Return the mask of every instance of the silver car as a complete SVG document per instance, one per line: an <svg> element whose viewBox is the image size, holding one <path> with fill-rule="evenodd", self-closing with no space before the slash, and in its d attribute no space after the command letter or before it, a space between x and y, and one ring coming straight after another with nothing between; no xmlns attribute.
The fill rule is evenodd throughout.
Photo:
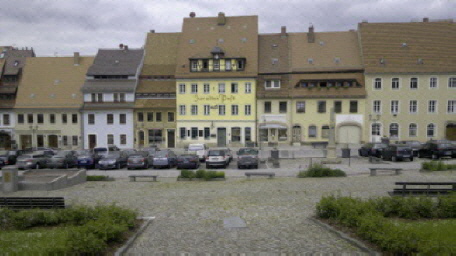
<svg viewBox="0 0 456 256"><path fill-rule="evenodd" d="M251 148L241 148L237 153L238 157L237 159L237 163L238 169L240 169L244 167L251 167L251 166L256 169L257 169L259 164L259 160L258 156L259 152L257 149Z"/></svg>
<svg viewBox="0 0 456 256"><path fill-rule="evenodd" d="M225 149L211 149L213 150L209 150L208 155L206 159L206 168L217 167L222 167L226 168L229 165L230 161L230 157L227 153Z"/></svg>
<svg viewBox="0 0 456 256"><path fill-rule="evenodd" d="M22 155L18 158L17 165L18 169L22 170L27 169L38 169L46 167L47 162L49 158L44 155L43 153L39 152L33 152L35 153L31 153Z"/></svg>

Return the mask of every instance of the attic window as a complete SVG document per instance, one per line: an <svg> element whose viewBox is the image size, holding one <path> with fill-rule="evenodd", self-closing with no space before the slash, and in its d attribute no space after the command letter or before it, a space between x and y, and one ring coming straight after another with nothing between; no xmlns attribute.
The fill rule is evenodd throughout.
<svg viewBox="0 0 456 256"><path fill-rule="evenodd" d="M77 96L74 92L72 95L73 100L74 98L75 100Z"/></svg>
<svg viewBox="0 0 456 256"><path fill-rule="evenodd" d="M334 62L337 64L339 64L341 60L339 57L335 57L337 58L334 58Z"/></svg>
<svg viewBox="0 0 456 256"><path fill-rule="evenodd" d="M407 43L404 42L404 44L403 42L401 46L403 47L407 47Z"/></svg>
<svg viewBox="0 0 456 256"><path fill-rule="evenodd" d="M308 62L309 64L313 64L313 58L308 58Z"/></svg>
<svg viewBox="0 0 456 256"><path fill-rule="evenodd" d="M276 44L272 44L272 48L274 49L278 47L278 45Z"/></svg>
<svg viewBox="0 0 456 256"><path fill-rule="evenodd" d="M115 60L115 64L119 64L120 61L119 60Z"/></svg>
<svg viewBox="0 0 456 256"><path fill-rule="evenodd" d="M227 29L231 29L231 25L230 27L228 24Z"/></svg>
<svg viewBox="0 0 456 256"><path fill-rule="evenodd" d="M218 39L219 44L220 43L224 43L224 39L223 38L219 38L221 39Z"/></svg>
<svg viewBox="0 0 456 256"><path fill-rule="evenodd" d="M14 65L15 67L19 65L19 61L16 60L14 63Z"/></svg>
<svg viewBox="0 0 456 256"><path fill-rule="evenodd" d="M244 25L243 28L246 29L247 29L247 25Z"/></svg>
<svg viewBox="0 0 456 256"><path fill-rule="evenodd" d="M324 46L326 44L322 41L320 41L319 44L320 46Z"/></svg>
<svg viewBox="0 0 456 256"><path fill-rule="evenodd" d="M5 53L2 52L0 55L0 59L4 58L5 54Z"/></svg>
<svg viewBox="0 0 456 256"><path fill-rule="evenodd" d="M385 61L382 57L379 61L380 64L385 64Z"/></svg>
<svg viewBox="0 0 456 256"><path fill-rule="evenodd" d="M247 38L243 37L245 38L241 38L241 42L246 43L247 42Z"/></svg>
<svg viewBox="0 0 456 256"><path fill-rule="evenodd" d="M53 93L51 95L50 93L50 98L55 98L56 95Z"/></svg>
<svg viewBox="0 0 456 256"><path fill-rule="evenodd" d="M423 59L419 58L417 61L417 64L424 64L424 63Z"/></svg>
<svg viewBox="0 0 456 256"><path fill-rule="evenodd" d="M35 98L35 94L33 92L31 95L30 93L30 98L33 98L31 99Z"/></svg>
<svg viewBox="0 0 456 256"><path fill-rule="evenodd" d="M54 85L56 85L60 84L60 80L56 79L54 82Z"/></svg>
<svg viewBox="0 0 456 256"><path fill-rule="evenodd" d="M194 44L195 42L195 40L194 39L190 39L189 42L190 44Z"/></svg>
<svg viewBox="0 0 456 256"><path fill-rule="evenodd" d="M272 58L272 65L276 65L277 64L279 60L276 58Z"/></svg>
<svg viewBox="0 0 456 256"><path fill-rule="evenodd" d="M209 28L212 30L214 30L214 27L212 26Z"/></svg>

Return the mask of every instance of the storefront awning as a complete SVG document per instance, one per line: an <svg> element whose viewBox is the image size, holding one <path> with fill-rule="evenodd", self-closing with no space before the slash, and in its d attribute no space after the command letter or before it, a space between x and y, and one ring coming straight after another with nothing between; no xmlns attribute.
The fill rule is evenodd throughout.
<svg viewBox="0 0 456 256"><path fill-rule="evenodd" d="M276 124L261 124L259 128L262 129L268 129L272 128L281 129L286 129L288 128L284 125Z"/></svg>

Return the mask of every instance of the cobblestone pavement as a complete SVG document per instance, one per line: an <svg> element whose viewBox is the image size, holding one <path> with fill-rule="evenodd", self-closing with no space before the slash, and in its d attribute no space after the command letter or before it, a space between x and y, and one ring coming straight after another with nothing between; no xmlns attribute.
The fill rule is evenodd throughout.
<svg viewBox="0 0 456 256"><path fill-rule="evenodd" d="M225 181L207 182L176 182L176 178L163 178L158 182L130 182L126 179L118 179L113 182L90 182L57 191L20 191L6 196L64 196L69 205L79 204L90 205L115 203L119 205L138 210L141 216L156 216L155 220L136 241L127 253L130 255L164 253L255 253L263 252L278 253L359 253L358 249L312 222L309 218L315 214L315 205L323 195L336 194L367 198L374 196L384 196L393 189L395 181L441 181L456 180L456 172L422 173L416 170L409 170L399 176L385 175L370 177L366 174L339 178L302 179L287 177L280 177L272 179L257 177L248 180L244 178L230 178ZM246 222L248 228L234 229L226 229L223 225L223 218L239 216Z"/></svg>

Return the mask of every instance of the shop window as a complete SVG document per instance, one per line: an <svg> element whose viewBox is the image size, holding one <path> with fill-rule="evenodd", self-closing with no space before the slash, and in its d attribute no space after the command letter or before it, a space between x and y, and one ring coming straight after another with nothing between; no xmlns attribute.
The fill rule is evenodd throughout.
<svg viewBox="0 0 456 256"><path fill-rule="evenodd" d="M322 126L322 138L329 138L329 133L330 129L329 126Z"/></svg>
<svg viewBox="0 0 456 256"><path fill-rule="evenodd" d="M240 142L241 140L241 128L237 127L233 127L231 130L231 141L234 142Z"/></svg>
<svg viewBox="0 0 456 256"><path fill-rule="evenodd" d="M251 136L252 136L251 133L251 128L249 127L247 127L244 129L245 133L245 142L250 142L252 141Z"/></svg>
<svg viewBox="0 0 456 256"><path fill-rule="evenodd" d="M281 141L286 141L288 136L287 135L287 131L289 130L285 129L278 129L278 140Z"/></svg>
<svg viewBox="0 0 456 256"><path fill-rule="evenodd" d="M316 138L317 136L317 130L316 126L309 126L309 132L308 130L309 134L309 138Z"/></svg>
<svg viewBox="0 0 456 256"><path fill-rule="evenodd" d="M149 144L161 143L163 139L162 129L151 129L149 130L148 131L148 138Z"/></svg>
<svg viewBox="0 0 456 256"><path fill-rule="evenodd" d="M180 129L180 137L181 139L185 139L186 137L186 128L182 127Z"/></svg>
<svg viewBox="0 0 456 256"><path fill-rule="evenodd" d="M260 141L262 141L267 142L268 140L268 129L260 129L259 131Z"/></svg>
<svg viewBox="0 0 456 256"><path fill-rule="evenodd" d="M191 130L191 138L193 139L197 139L198 137L198 128L194 127L192 127Z"/></svg>

